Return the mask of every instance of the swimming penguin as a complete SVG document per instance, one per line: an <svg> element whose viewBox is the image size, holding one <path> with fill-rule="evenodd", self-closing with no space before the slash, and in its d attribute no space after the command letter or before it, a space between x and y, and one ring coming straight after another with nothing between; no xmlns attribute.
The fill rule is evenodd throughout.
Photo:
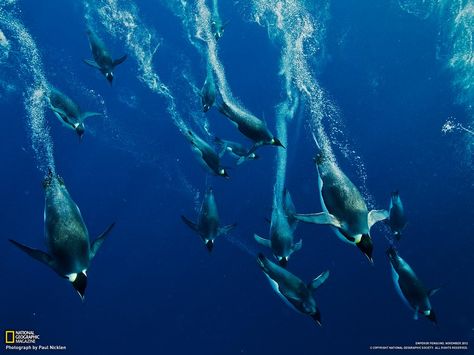
<svg viewBox="0 0 474 355"><path fill-rule="evenodd" d="M87 33L92 53L94 60L84 60L85 63L99 70L106 78L111 85L113 80L114 75L113 70L114 72L115 67L122 63L127 59L127 54L119 58L120 59L113 60L101 39L90 29L87 29Z"/></svg>
<svg viewBox="0 0 474 355"><path fill-rule="evenodd" d="M359 191L356 187L340 169L334 160L329 159L320 152L314 160L317 168L320 197L322 207L324 212L308 214L295 214L295 218L304 222L319 224L324 224L333 226L336 233L342 240L357 246L372 263L373 244L370 234L370 229L374 224L387 218L389 213L385 210L374 210L368 211L366 204Z"/></svg>
<svg viewBox="0 0 474 355"><path fill-rule="evenodd" d="M96 255L103 242L115 224L113 223L90 245L88 232L78 207L72 199L62 180L59 176L55 176L50 172L43 184L45 191L45 208L44 215L46 240L49 253L30 248L10 239L13 244L33 258L47 265L62 277L67 278L83 300L87 284L87 271L91 261Z"/></svg>
<svg viewBox="0 0 474 355"><path fill-rule="evenodd" d="M185 136L191 144L192 148L201 164L205 169L215 175L230 178L225 168L220 165L220 160L219 156L211 146L205 141L199 137L193 132L190 130L188 130L185 135Z"/></svg>
<svg viewBox="0 0 474 355"><path fill-rule="evenodd" d="M55 88L50 87L48 93L49 106L55 115L65 126L74 130L78 135L81 140L85 132L85 127L84 123L85 119L89 117L101 115L100 113L92 112L82 112L77 104L67 96Z"/></svg>
<svg viewBox="0 0 474 355"><path fill-rule="evenodd" d="M423 285L408 263L398 255L397 251L392 246L386 251L391 265L392 275L396 290L404 302L415 311L414 318L417 321L419 313L425 316L431 321L436 324L437 322L436 315L431 306L430 299L428 299L440 289L427 290Z"/></svg>
<svg viewBox="0 0 474 355"><path fill-rule="evenodd" d="M224 23L223 23L221 19L218 11L217 0L214 0L213 7L211 22L211 32L217 42L222 36L223 36L225 27L227 26L228 22Z"/></svg>
<svg viewBox="0 0 474 355"><path fill-rule="evenodd" d="M248 160L255 160L260 158L255 152L248 154L248 149L241 144L233 141L225 140L215 137L214 142L218 146L220 151L219 154L221 156L228 152L237 159L237 163L238 165Z"/></svg>
<svg viewBox="0 0 474 355"><path fill-rule="evenodd" d="M394 191L391 196L389 208L389 216L386 222L389 226L394 234L397 240L400 240L401 236L401 232L405 227L407 223L402 202L398 191Z"/></svg>
<svg viewBox="0 0 474 355"><path fill-rule="evenodd" d="M231 120L237 127L240 132L254 142L253 147L247 152L247 156L254 152L259 147L263 145L268 145L279 146L285 148L282 144L279 139L275 138L269 130L264 122L250 113L246 112L239 108L223 102L219 108L219 111Z"/></svg>
<svg viewBox="0 0 474 355"><path fill-rule="evenodd" d="M254 238L259 244L272 249L274 255L280 266L285 267L287 266L290 255L295 252L301 249L302 245L302 239L295 244L293 235L294 231L294 224L290 225L289 217L287 213L289 209L285 209L284 206L274 206L270 223L270 239L265 239L254 233ZM285 188L284 196L289 195L289 194Z"/></svg>
<svg viewBox="0 0 474 355"><path fill-rule="evenodd" d="M219 236L228 234L231 230L235 228L236 224L227 225L223 227L219 227L219 216L212 188L209 188L206 192L203 199L199 213L197 223L192 222L184 216L181 217L184 223L194 231L199 234L210 253L213 249L215 240Z"/></svg>
<svg viewBox="0 0 474 355"><path fill-rule="evenodd" d="M214 104L216 97L216 87L214 79L212 72L212 68L208 64L207 75L205 81L200 93L203 112L208 112Z"/></svg>
<svg viewBox="0 0 474 355"><path fill-rule="evenodd" d="M293 308L299 312L310 316L316 321L318 325L321 325L321 314L312 293L322 285L329 278L329 270L322 273L307 285L305 285L303 281L285 269L268 260L264 255L260 253L257 258L257 262L267 277L274 291L292 308Z"/></svg>

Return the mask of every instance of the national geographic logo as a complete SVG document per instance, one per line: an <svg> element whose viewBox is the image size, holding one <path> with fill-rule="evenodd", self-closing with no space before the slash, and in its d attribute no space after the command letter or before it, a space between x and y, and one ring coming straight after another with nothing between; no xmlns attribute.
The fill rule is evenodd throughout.
<svg viewBox="0 0 474 355"><path fill-rule="evenodd" d="M67 350L67 347L62 345L45 345L41 344L37 345L40 339L40 335L35 333L35 331L27 330L6 330L4 339L5 345L5 350L8 351L63 351Z"/></svg>
<svg viewBox="0 0 474 355"><path fill-rule="evenodd" d="M21 330L8 330L6 331L5 332L5 344L36 344L36 343L40 338L40 336L33 331Z"/></svg>

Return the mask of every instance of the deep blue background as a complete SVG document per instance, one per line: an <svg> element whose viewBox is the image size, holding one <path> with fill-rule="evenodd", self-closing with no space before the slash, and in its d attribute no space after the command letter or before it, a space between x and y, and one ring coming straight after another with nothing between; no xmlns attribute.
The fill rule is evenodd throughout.
<svg viewBox="0 0 474 355"><path fill-rule="evenodd" d="M432 300L440 322L437 328L424 319L415 321L394 290L385 253L387 243L379 226L373 229L375 267L370 266L356 249L343 244L325 226L301 225L295 234L304 239L303 248L291 260L290 269L307 281L329 268L332 277L316 294L325 326L318 328L312 320L286 307L271 289L252 256L259 250L252 237L254 232L265 236L268 228L263 218L270 214L274 176L274 148L261 148L262 159L232 169L230 181L211 177L223 224L239 222L229 241L219 240L211 256L198 238L180 222L180 213L196 219L196 191L205 189L205 175L194 158L188 144L172 124L162 97L153 94L136 79L136 63L132 57L117 69L113 88L100 74L83 64L81 59L90 57L81 5L76 2L55 0L19 1L19 16L39 45L47 78L89 111L105 109L87 90L92 89L104 99L108 117L90 119L84 140L80 145L74 133L63 128L48 110L46 115L54 142L57 168L82 213L93 239L113 220L118 223L89 270L89 284L84 305L67 282L9 245L7 237L43 249L43 192L29 138L22 98L25 83L15 81L18 91L2 100L0 142L2 220L0 329L32 329L41 335L42 343L66 345L70 353L111 354L150 353L173 354L205 353L212 354L367 354L369 345L384 344L411 345L414 341L437 340L474 341L473 280L473 174L459 152L458 134L442 136L440 128L449 116L464 117L463 108L455 105L456 92L451 89L451 74L435 56L440 24L433 20L423 21L401 11L393 2L332 1L325 42L328 58L320 72L319 81L341 113L347 139L362 158L368 174L367 186L379 209L387 207L390 191L399 188L410 220L399 250L428 287L444 287ZM265 28L243 21L237 6L221 0L221 16L232 20L218 46L231 88L251 112L264 116L274 130L274 106L282 99L278 75L279 49L269 42ZM203 61L186 40L180 21L165 7L153 1L138 1L142 19L164 38L153 64L164 81L170 84L178 103L200 109L197 96L191 104L181 93L189 89L180 77L180 65L188 67L200 87L205 75ZM319 211L311 139L303 132L299 141L291 141L298 126L290 126L288 186L299 211ZM240 139L234 128L214 110L208 114L212 132L225 138ZM341 167L359 186L362 182L351 163L339 155ZM115 58L126 50L106 33L102 34ZM11 68L0 77L16 78ZM136 108L126 105L134 97ZM184 179L194 188L185 187Z"/></svg>

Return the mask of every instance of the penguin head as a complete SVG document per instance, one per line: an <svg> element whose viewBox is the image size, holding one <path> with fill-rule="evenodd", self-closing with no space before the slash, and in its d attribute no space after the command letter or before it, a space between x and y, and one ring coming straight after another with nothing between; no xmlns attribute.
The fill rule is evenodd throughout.
<svg viewBox="0 0 474 355"><path fill-rule="evenodd" d="M316 312L315 312L309 315L315 320L315 322L320 326L322 326L321 319L321 315L320 311L318 307L316 307Z"/></svg>
<svg viewBox="0 0 474 355"><path fill-rule="evenodd" d="M360 239L356 244L357 246L369 260L372 264L373 262L372 256L373 250L373 245L372 240L369 234L363 234Z"/></svg>
<svg viewBox="0 0 474 355"><path fill-rule="evenodd" d="M214 245L214 241L212 240L207 240L205 244L206 244L207 250L210 252L212 252Z"/></svg>
<svg viewBox="0 0 474 355"><path fill-rule="evenodd" d="M208 103L203 103L203 111L204 113L209 111L211 107Z"/></svg>
<svg viewBox="0 0 474 355"><path fill-rule="evenodd" d="M225 178L229 178L229 176L226 170L227 169L222 168L220 169L219 170L218 175L223 177Z"/></svg>
<svg viewBox="0 0 474 355"><path fill-rule="evenodd" d="M287 256L281 257L283 256L277 256L278 263L281 267L286 268L286 267L288 263L289 257Z"/></svg>
<svg viewBox="0 0 474 355"><path fill-rule="evenodd" d="M270 142L271 144L271 145L275 146L279 146L280 147L285 148L285 147L278 138L272 138Z"/></svg>
<svg viewBox="0 0 474 355"><path fill-rule="evenodd" d="M114 76L112 71L108 71L110 72L106 72L105 75L106 78L111 85L112 85L113 80Z"/></svg>
<svg viewBox="0 0 474 355"><path fill-rule="evenodd" d="M75 130L81 140L82 140L82 138L85 132L85 127L83 123L82 122L80 123L75 126Z"/></svg>
<svg viewBox="0 0 474 355"><path fill-rule="evenodd" d="M81 271L83 272L75 273L71 274L67 276L69 280L72 284L76 291L77 291L81 298L81 300L84 300L85 292L87 285L87 279L86 270Z"/></svg>
<svg viewBox="0 0 474 355"><path fill-rule="evenodd" d="M437 324L437 320L435 312L431 309L431 310L424 311L423 313L429 320L435 324Z"/></svg>

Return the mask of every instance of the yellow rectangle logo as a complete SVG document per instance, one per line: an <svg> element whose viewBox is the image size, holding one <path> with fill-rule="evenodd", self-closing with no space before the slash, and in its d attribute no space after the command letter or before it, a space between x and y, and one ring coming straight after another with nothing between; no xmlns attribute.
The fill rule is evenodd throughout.
<svg viewBox="0 0 474 355"><path fill-rule="evenodd" d="M8 344L14 344L15 342L15 331L5 331L5 343Z"/></svg>

